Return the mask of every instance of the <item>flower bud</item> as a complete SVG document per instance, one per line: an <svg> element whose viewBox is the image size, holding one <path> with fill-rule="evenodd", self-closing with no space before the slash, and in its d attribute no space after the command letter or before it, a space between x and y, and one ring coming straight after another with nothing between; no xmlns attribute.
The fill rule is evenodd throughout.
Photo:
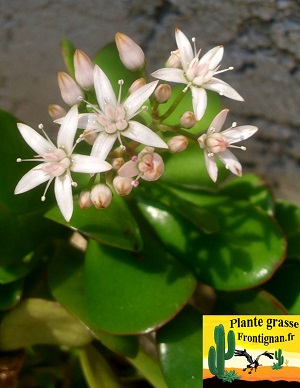
<svg viewBox="0 0 300 388"><path fill-rule="evenodd" d="M96 184L91 191L90 198L93 204L97 209L101 209L106 208L108 207L112 199L112 193L109 187L105 184Z"/></svg>
<svg viewBox="0 0 300 388"><path fill-rule="evenodd" d="M132 182L132 178L128 177L126 177L116 176L113 180L113 185L116 191L119 196L124 196L129 195L133 188Z"/></svg>
<svg viewBox="0 0 300 388"><path fill-rule="evenodd" d="M112 160L112 163L111 163L114 170L118 170L125 162L123 158L119 157L120 158L116 158Z"/></svg>
<svg viewBox="0 0 300 388"><path fill-rule="evenodd" d="M94 131L96 130L90 129L85 129L83 132L83 138L88 144L93 145L98 135L98 133Z"/></svg>
<svg viewBox="0 0 300 388"><path fill-rule="evenodd" d="M168 101L171 95L171 87L167 84L163 84L165 83L161 84L155 89L154 95L156 99L159 103L164 103Z"/></svg>
<svg viewBox="0 0 300 388"><path fill-rule="evenodd" d="M66 110L62 107L56 104L50 104L48 107L48 112L53 121L61 118L65 116L66 116Z"/></svg>
<svg viewBox="0 0 300 388"><path fill-rule="evenodd" d="M82 191L81 192L79 196L78 203L78 205L79 207L84 210L90 208L92 206L92 202L90 196L90 191L84 190Z"/></svg>
<svg viewBox="0 0 300 388"><path fill-rule="evenodd" d="M75 105L79 103L79 97L84 98L84 95L78 84L73 80L73 78L66 73L64 72L59 72L58 75L58 83L60 90L62 98L66 104L71 105L69 106Z"/></svg>
<svg viewBox="0 0 300 388"><path fill-rule="evenodd" d="M136 80L135 80L130 87L128 91L130 93L128 94L132 94L135 91L139 89L143 86L146 85L146 81L145 78L140 78Z"/></svg>
<svg viewBox="0 0 300 388"><path fill-rule="evenodd" d="M191 128L196 124L197 120L195 116L194 112L188 111L181 116L180 120L180 124L185 128Z"/></svg>
<svg viewBox="0 0 300 388"><path fill-rule="evenodd" d="M171 152L175 153L183 151L187 148L188 144L188 140L185 136L179 135L180 136L176 136L170 139L167 143Z"/></svg>
<svg viewBox="0 0 300 388"><path fill-rule="evenodd" d="M121 60L125 67L130 70L135 71L143 68L145 64L145 56L143 51L140 46L139 46L130 38L126 35L118 32L115 36L115 40L119 54Z"/></svg>
<svg viewBox="0 0 300 388"><path fill-rule="evenodd" d="M89 89L93 86L94 80L93 74L94 70L94 66L92 62L88 56L82 51L77 49L74 54L74 63L75 77L78 84L84 89Z"/></svg>
<svg viewBox="0 0 300 388"><path fill-rule="evenodd" d="M166 63L166 67L171 68L181 68L181 64L180 55L179 49L176 50L171 52L171 54Z"/></svg>

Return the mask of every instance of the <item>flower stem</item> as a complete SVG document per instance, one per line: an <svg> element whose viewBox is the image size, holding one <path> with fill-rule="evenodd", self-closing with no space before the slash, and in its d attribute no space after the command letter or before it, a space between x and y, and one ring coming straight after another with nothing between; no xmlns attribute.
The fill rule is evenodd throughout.
<svg viewBox="0 0 300 388"><path fill-rule="evenodd" d="M177 107L182 100L185 94L182 90L177 96L174 101L169 108L164 114L159 117L160 121L163 122L166 118L170 116L170 115Z"/></svg>

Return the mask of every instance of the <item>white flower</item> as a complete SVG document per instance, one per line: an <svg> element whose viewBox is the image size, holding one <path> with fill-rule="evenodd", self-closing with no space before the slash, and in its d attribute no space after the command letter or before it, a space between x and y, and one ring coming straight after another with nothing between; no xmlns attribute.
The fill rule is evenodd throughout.
<svg viewBox="0 0 300 388"><path fill-rule="evenodd" d="M94 113L86 113L79 115L79 127L85 129L93 130L100 133L92 146L91 156L96 156L104 160L111 150L117 138L122 145L121 135L145 145L162 148L168 148L167 144L156 134L149 128L142 124L131 119L139 113L144 107L141 108L142 104L146 101L153 92L158 82L154 81L141 87L135 91L122 103L120 102L121 94L121 88L117 99L110 82L104 72L96 65L94 71L94 84L99 107L94 107ZM118 84L122 85L124 81L120 80Z"/></svg>
<svg viewBox="0 0 300 388"><path fill-rule="evenodd" d="M204 148L205 162L210 177L215 182L217 179L218 170L214 155L217 154L219 158L230 171L238 176L242 176L242 169L241 165L235 156L226 148L239 148L243 150L247 149L243 146L234 146L233 144L246 139L253 135L257 131L257 127L250 125L238 126L237 128L234 122L231 127L221 132L220 131L226 119L229 109L224 109L213 120L206 134L201 135L198 139L199 144L201 148Z"/></svg>
<svg viewBox="0 0 300 388"><path fill-rule="evenodd" d="M70 110L64 118L57 137L57 148L47 136L47 140L29 126L18 122L18 128L24 139L28 144L37 154L35 158L27 161L37 161L42 163L37 165L24 175L15 188L15 194L20 194L30 190L43 183L48 181L45 191L41 199L44 201L46 192L52 180L55 180L54 189L57 202L62 214L67 222L71 218L73 210L72 186L76 186L71 177L71 171L91 174L106 171L111 169L111 165L104 161L94 157L77 154L73 154L74 147L73 144L77 128L78 116L77 106L75 105ZM16 161L23 161L19 159Z"/></svg>
<svg viewBox="0 0 300 388"><path fill-rule="evenodd" d="M178 68L162 68L152 73L152 77L171 82L187 84L185 91L189 88L191 89L194 113L198 121L201 119L205 111L207 104L207 97L205 89L211 90L217 92L221 95L237 100L243 101L243 98L230 86L226 83L214 77L214 75L223 71L218 71L221 60L223 56L223 46L218 46L210 50L199 60L200 51L196 53L187 37L177 28L175 31L175 37L179 52L179 58L181 62L182 69Z"/></svg>

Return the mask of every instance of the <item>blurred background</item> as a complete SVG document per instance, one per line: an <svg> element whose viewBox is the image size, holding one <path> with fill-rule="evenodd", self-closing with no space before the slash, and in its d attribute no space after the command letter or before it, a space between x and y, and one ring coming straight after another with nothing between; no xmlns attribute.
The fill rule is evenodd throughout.
<svg viewBox="0 0 300 388"><path fill-rule="evenodd" d="M66 71L60 52L61 39L66 38L92 58L101 47L114 40L115 33L119 31L128 35L144 49L149 65L149 72L162 67L171 50L175 50L174 27L180 28L189 38L196 37L196 46L205 52L216 45L223 44L226 48L221 68L233 66L236 70L222 74L221 78L235 88L245 98L245 104L223 98L223 107L231 110L228 124L237 120L238 125L251 124L259 126L259 132L247 142L247 152L237 151L236 155L243 163L244 171L257 173L271 183L277 196L300 203L300 21L300 0L150 0L78 0L11 0L0 2L0 108L9 111L22 121L35 128L42 122L46 128L54 127L47 113L48 104L55 103L63 105L57 84L57 71Z"/></svg>

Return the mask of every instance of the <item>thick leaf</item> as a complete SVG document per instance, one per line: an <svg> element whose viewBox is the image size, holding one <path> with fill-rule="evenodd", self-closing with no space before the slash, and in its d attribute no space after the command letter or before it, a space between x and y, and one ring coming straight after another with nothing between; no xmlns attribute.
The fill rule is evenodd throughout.
<svg viewBox="0 0 300 388"><path fill-rule="evenodd" d="M287 257L290 257L300 259L300 208L298 205L285 200L281 200L276 202L275 217L283 229L287 237L288 242L287 253Z"/></svg>
<svg viewBox="0 0 300 388"><path fill-rule="evenodd" d="M157 336L157 341L159 348L159 353L164 376L169 388L185 387L189 388L201 386L202 378L202 315L197 311L188 305L181 313L165 326L158 331Z"/></svg>
<svg viewBox="0 0 300 388"><path fill-rule="evenodd" d="M290 314L300 314L300 285L299 281L300 273L300 263L297 261L288 261L284 263L284 264L275 274L270 281L265 284L264 288L277 298L283 304Z"/></svg>
<svg viewBox="0 0 300 388"><path fill-rule="evenodd" d="M119 86L118 82L120 79L124 80L124 86L122 89L122 96L124 97L130 85L134 82L136 78L136 74L130 71L124 66L119 57L119 54L115 43L111 43L106 46L99 51L94 58L93 62L101 67L109 79L116 94L118 94L119 90Z"/></svg>
<svg viewBox="0 0 300 388"><path fill-rule="evenodd" d="M144 250L139 254L113 248L90 241L86 252L85 271L85 276L87 308L91 319L98 327L108 332L116 334L135 334L149 332L161 326L173 317L187 302L195 287L195 279L187 268L181 264L171 255L154 239L145 238Z"/></svg>
<svg viewBox="0 0 300 388"><path fill-rule="evenodd" d="M97 388L101 387L110 388L122 388L106 360L92 345L89 345L80 350L80 358L81 366L83 370L86 380L90 388Z"/></svg>
<svg viewBox="0 0 300 388"><path fill-rule="evenodd" d="M219 292L217 302L214 310L214 314L218 315L223 314L232 314L243 315L252 314L256 315L263 314L269 315L288 314L288 312L284 306L271 294L259 288L259 289L235 292Z"/></svg>
<svg viewBox="0 0 300 388"><path fill-rule="evenodd" d="M0 310L4 310L9 309L15 306L20 300L22 292L22 288L23 282L21 281L15 281L17 282L13 282L6 285L0 285Z"/></svg>
<svg viewBox="0 0 300 388"><path fill-rule="evenodd" d="M86 310L87 303L84 292L85 286L83 276L83 258L80 252L69 246L61 245L57 251L55 256L50 264L48 274L49 285L52 293L56 300L62 304L69 312L75 316L89 328L93 333L106 347L119 354L130 357L135 357L138 351L138 342L137 337L131 336L114 336L100 330L89 317Z"/></svg>
<svg viewBox="0 0 300 388"><path fill-rule="evenodd" d="M232 179L220 188L219 192L221 195L225 195L229 196L233 199L240 199L249 201L252 204L260 207L268 213L273 214L274 210L274 200L270 189L267 185L262 179L255 175L251 174L247 174L240 177L236 177Z"/></svg>
<svg viewBox="0 0 300 388"><path fill-rule="evenodd" d="M105 244L124 249L134 251L140 250L142 246L142 242L138 225L130 212L123 198L115 195L109 207L102 209L97 209L92 207L84 211L78 207L77 203L74 203L74 210L73 215L69 223L65 221L57 206L46 213L46 217L62 224L70 227L74 230L77 230L87 236Z"/></svg>
<svg viewBox="0 0 300 388"><path fill-rule="evenodd" d="M12 350L37 344L48 344L63 345L72 347L77 346L82 346L90 342L93 338L89 331L75 318L71 315L61 306L58 303L40 299L27 299L20 303L20 304L5 315L1 323L0 340L0 349L6 351Z"/></svg>
<svg viewBox="0 0 300 388"><path fill-rule="evenodd" d="M269 279L283 260L285 252L285 240L278 225L268 214L244 201L235 201L196 190L168 189L164 187L160 196L156 195L160 200L155 200L150 197L149 193L139 192L140 201L138 205L143 214L155 231L158 237L171 252L193 268L198 280L211 285L215 288L221 290L237 290L251 288ZM214 234L212 229L210 234L205 233L197 227L194 219L198 214L191 214L188 206L184 207L184 202L180 202L181 209L176 208L176 197L207 210L207 214L211 213L218 218L219 227Z"/></svg>

